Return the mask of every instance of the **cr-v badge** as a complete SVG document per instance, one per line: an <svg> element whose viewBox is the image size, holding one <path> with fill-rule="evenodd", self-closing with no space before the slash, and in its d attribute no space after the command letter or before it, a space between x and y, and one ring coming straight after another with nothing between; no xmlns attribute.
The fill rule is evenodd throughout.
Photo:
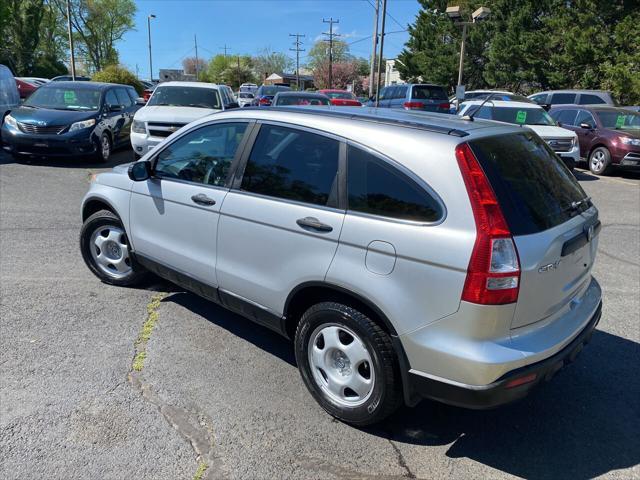
<svg viewBox="0 0 640 480"><path fill-rule="evenodd" d="M557 261L540 267L538 270L539 273L544 273L549 271L556 270L559 266L562 260L557 260Z"/></svg>

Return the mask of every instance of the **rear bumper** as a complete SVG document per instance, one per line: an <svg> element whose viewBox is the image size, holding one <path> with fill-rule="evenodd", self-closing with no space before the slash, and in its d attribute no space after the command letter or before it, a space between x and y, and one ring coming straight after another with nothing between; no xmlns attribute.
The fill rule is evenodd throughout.
<svg viewBox="0 0 640 480"><path fill-rule="evenodd" d="M496 407L525 397L531 390L540 384L548 381L563 367L574 361L583 348L590 340L593 332L601 317L602 303L600 302L595 312L588 323L576 337L560 351L546 359L509 372L494 382L488 385L476 386L444 382L431 378L417 372L410 371L408 375L409 391L418 396L437 400L445 403L472 409L484 409Z"/></svg>

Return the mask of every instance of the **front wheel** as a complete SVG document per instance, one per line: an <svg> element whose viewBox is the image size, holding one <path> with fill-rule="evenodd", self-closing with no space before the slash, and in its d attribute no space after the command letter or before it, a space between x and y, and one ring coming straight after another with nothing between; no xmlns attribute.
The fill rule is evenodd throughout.
<svg viewBox="0 0 640 480"><path fill-rule="evenodd" d="M123 226L118 217L110 211L102 210L90 216L83 224L80 235L80 246L83 259L91 271L105 283L121 286L130 286L140 283L146 275L146 271L136 263L130 252L129 242Z"/></svg>
<svg viewBox="0 0 640 480"><path fill-rule="evenodd" d="M609 151L606 147L599 147L594 149L590 156L589 161L589 168L592 173L596 175L605 175L611 171L611 155Z"/></svg>
<svg viewBox="0 0 640 480"><path fill-rule="evenodd" d="M105 132L101 134L100 139L97 146L96 159L101 163L106 163L109 161L112 151L112 143L110 137L108 133Z"/></svg>
<svg viewBox="0 0 640 480"><path fill-rule="evenodd" d="M345 422L360 426L368 425L379 422L392 413L399 405L401 400L399 367L389 336L373 321L358 310L338 303L324 302L313 306L304 313L297 328L295 338L295 354L303 381L315 400L331 415Z"/></svg>

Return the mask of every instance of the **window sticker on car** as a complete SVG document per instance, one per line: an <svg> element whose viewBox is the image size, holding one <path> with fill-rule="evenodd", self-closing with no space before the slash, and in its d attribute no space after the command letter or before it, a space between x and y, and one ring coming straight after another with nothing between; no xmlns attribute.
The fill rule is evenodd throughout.
<svg viewBox="0 0 640 480"><path fill-rule="evenodd" d="M527 112L525 111L519 110L517 113L516 118L516 122L519 123L523 124L526 122Z"/></svg>
<svg viewBox="0 0 640 480"><path fill-rule="evenodd" d="M615 129L616 128L620 128L624 126L625 120L625 115L618 115L616 119Z"/></svg>
<svg viewBox="0 0 640 480"><path fill-rule="evenodd" d="M76 102L76 95L74 91L64 91L64 100L65 104L72 104Z"/></svg>

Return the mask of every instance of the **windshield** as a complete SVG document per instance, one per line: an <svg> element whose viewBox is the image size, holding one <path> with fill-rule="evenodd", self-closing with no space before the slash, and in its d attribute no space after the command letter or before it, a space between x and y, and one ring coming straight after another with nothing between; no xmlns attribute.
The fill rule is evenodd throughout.
<svg viewBox="0 0 640 480"><path fill-rule="evenodd" d="M496 195L509 226L514 235L525 235L540 232L565 222L590 207L586 201L580 208L572 208L572 203L584 200L587 196L572 174L544 141L531 131L520 133L481 138L470 142L471 147L489 180Z"/></svg>
<svg viewBox="0 0 640 480"><path fill-rule="evenodd" d="M99 110L101 93L98 89L79 89L71 87L46 87L37 89L23 104L32 107L61 110Z"/></svg>
<svg viewBox="0 0 640 480"><path fill-rule="evenodd" d="M515 124L534 125L542 125L555 126L556 124L550 115L542 108L528 108L506 107L494 107L489 104L485 104L474 116L476 118L482 118ZM469 113L477 109L477 106L471 106Z"/></svg>
<svg viewBox="0 0 640 480"><path fill-rule="evenodd" d="M221 109L220 99L217 90L209 88L172 86L158 86L147 104L149 106L185 106L212 109Z"/></svg>
<svg viewBox="0 0 640 480"><path fill-rule="evenodd" d="M280 86L262 86L260 91L259 94L262 95L271 96L275 96L278 92L283 91L291 91L290 87Z"/></svg>
<svg viewBox="0 0 640 480"><path fill-rule="evenodd" d="M612 110L608 111L596 111L596 114L605 128L627 130L636 130L640 129L640 114L628 111L617 111Z"/></svg>
<svg viewBox="0 0 640 480"><path fill-rule="evenodd" d="M314 96L305 96L287 95L278 97L276 104L277 106L308 105L329 105L330 103L329 99L324 97Z"/></svg>
<svg viewBox="0 0 640 480"><path fill-rule="evenodd" d="M355 97L351 92L324 92L324 94L332 99L348 99L352 100L356 98Z"/></svg>

